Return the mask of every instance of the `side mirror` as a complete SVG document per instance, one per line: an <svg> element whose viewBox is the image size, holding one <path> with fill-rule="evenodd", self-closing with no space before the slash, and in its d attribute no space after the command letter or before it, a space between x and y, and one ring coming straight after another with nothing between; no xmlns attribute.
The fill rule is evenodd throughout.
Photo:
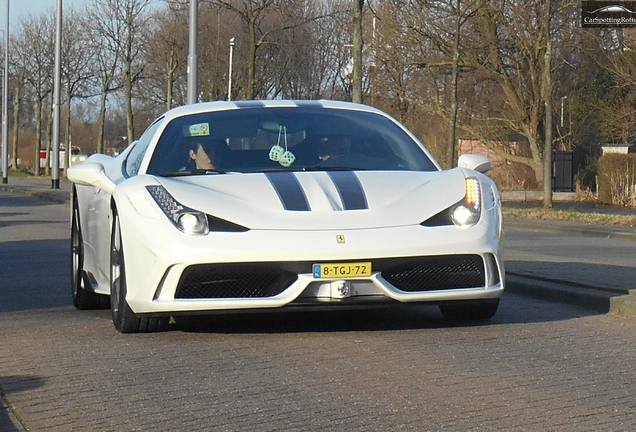
<svg viewBox="0 0 636 432"><path fill-rule="evenodd" d="M490 159L484 156L473 154L464 154L459 157L458 163L458 167L463 168L471 169L477 171L481 173L485 173L491 169L492 163Z"/></svg>
<svg viewBox="0 0 636 432"><path fill-rule="evenodd" d="M88 161L68 168L67 175L68 179L74 183L96 187L105 191L110 194L114 192L116 184L106 175L103 164L96 162L88 162Z"/></svg>

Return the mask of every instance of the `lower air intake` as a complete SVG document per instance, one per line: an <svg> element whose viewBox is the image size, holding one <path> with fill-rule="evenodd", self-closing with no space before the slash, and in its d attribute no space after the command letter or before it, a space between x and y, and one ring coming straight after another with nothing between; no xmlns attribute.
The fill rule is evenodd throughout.
<svg viewBox="0 0 636 432"><path fill-rule="evenodd" d="M276 296L289 287L297 278L296 273L291 272L280 269L257 266L250 264L215 264L213 265L196 265L188 267L182 275L175 293L175 299L201 299L230 298L264 298Z"/></svg>
<svg viewBox="0 0 636 432"><path fill-rule="evenodd" d="M388 268L382 271L383 278L401 291L411 292L468 288L481 287L485 286L485 271L482 257L475 255L452 255L437 257L418 257Z"/></svg>

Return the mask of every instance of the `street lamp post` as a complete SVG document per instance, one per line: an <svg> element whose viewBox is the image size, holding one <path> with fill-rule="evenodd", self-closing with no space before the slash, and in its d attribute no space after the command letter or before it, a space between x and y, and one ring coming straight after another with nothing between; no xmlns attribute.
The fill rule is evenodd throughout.
<svg viewBox="0 0 636 432"><path fill-rule="evenodd" d="M4 61L3 91L2 110L2 170L3 176L2 181L3 185L8 183L8 59L9 23L9 5L10 1L6 0L6 19L5 23L6 25L4 33L5 38Z"/></svg>
<svg viewBox="0 0 636 432"><path fill-rule="evenodd" d="M193 104L197 102L198 90L198 62L197 47L198 43L197 39L198 17L198 0L190 0L189 36L189 51L187 69L187 104Z"/></svg>
<svg viewBox="0 0 636 432"><path fill-rule="evenodd" d="M567 99L568 96L566 95L561 97L561 112L560 121L561 129L563 129L564 123L564 100Z"/></svg>
<svg viewBox="0 0 636 432"><path fill-rule="evenodd" d="M232 78L233 49L235 44L235 39L233 36L229 41L229 61L228 82L228 101L231 101Z"/></svg>
<svg viewBox="0 0 636 432"><path fill-rule="evenodd" d="M53 105L52 157L52 172L51 176L53 189L59 189L59 168L60 116L60 104L61 82L61 46L62 24L62 0L57 0L56 27L55 56L54 86Z"/></svg>

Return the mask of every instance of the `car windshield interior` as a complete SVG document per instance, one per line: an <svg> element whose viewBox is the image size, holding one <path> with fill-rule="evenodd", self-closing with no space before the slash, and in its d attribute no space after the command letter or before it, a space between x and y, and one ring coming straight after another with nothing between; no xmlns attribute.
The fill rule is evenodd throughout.
<svg viewBox="0 0 636 432"><path fill-rule="evenodd" d="M194 114L173 119L165 128L156 147L147 172L154 175L173 176L194 174L238 172L243 173L287 170L298 171L321 170L393 170L432 171L437 170L436 166L415 141L397 125L388 119L378 114L357 111L310 107L288 108L265 108L264 107Z"/></svg>

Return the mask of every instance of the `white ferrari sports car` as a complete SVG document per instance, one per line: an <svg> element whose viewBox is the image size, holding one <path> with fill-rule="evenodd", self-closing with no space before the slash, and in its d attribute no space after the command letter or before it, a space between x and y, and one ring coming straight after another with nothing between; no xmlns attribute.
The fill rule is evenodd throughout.
<svg viewBox="0 0 636 432"><path fill-rule="evenodd" d="M444 171L412 133L385 113L365 105L331 101L280 101L206 102L172 109L154 122L137 141L116 157L96 154L67 171L73 184L71 234L73 304L79 309L110 307L115 328L122 333L166 330L172 317L234 311L320 307L364 307L383 303L437 303L446 318L482 320L494 316L504 289L504 265L500 249L502 226L500 197L494 182L484 174L490 167L490 160L480 155L461 155L458 168Z"/></svg>

